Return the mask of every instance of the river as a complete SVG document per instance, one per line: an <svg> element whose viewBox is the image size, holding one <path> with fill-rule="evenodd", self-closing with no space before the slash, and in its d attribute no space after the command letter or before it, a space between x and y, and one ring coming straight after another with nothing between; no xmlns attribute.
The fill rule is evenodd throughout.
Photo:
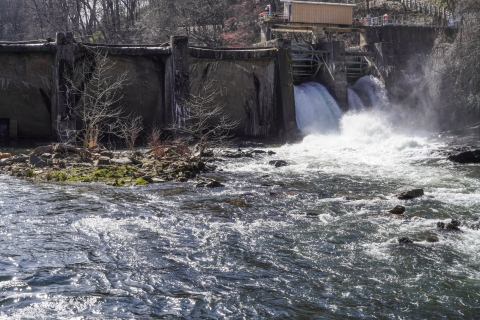
<svg viewBox="0 0 480 320"><path fill-rule="evenodd" d="M157 184L140 187L118 188L92 184L35 183L0 175L0 319L126 319L177 318L224 319L303 318L343 319L347 317L365 319L464 319L478 317L480 301L480 231L462 227L460 233L437 230L437 222L455 218L475 223L480 216L480 167L476 165L458 165L447 161L443 150L450 147L454 138L426 132L401 132L386 114L376 110L365 110L332 117L339 125L324 132L312 132L299 143L270 148L277 155L229 160L218 164L221 171L210 174L224 183L226 187L216 189L196 188L194 182ZM405 206L410 219L400 220L372 213L390 209L399 204ZM393 196L398 190L424 188L425 196L404 202ZM289 165L278 169L268 165L270 159L284 159ZM415 240L414 244L398 244L400 236ZM438 243L424 241L429 236L438 237Z"/></svg>

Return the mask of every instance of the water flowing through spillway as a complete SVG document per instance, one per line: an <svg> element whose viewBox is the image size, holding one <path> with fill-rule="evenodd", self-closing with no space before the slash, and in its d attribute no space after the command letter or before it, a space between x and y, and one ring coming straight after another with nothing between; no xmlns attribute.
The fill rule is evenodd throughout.
<svg viewBox="0 0 480 320"><path fill-rule="evenodd" d="M337 103L325 87L317 83L310 82L295 86L296 116L297 124L300 130L306 134L322 132L326 133L336 131L338 128L339 121L342 113Z"/></svg>
<svg viewBox="0 0 480 320"><path fill-rule="evenodd" d="M197 188L195 182L155 184L137 188L117 188L87 184L35 183L0 175L0 318L11 319L139 319L162 318L211 319L328 318L428 319L432 318L471 319L478 317L480 282L480 231L466 227L477 222L480 215L480 166L456 165L447 161L444 150L450 148L454 137L405 133L392 123L388 104L373 106L371 102L383 92L365 78L365 90L352 88L362 102L357 111L341 114L323 89L315 85L304 85L296 89L298 99L308 103L300 107L299 122L308 133L301 142L267 149L276 155L257 154L253 157L214 162L220 170L207 176L222 181L225 187L213 189ZM437 222L457 217L467 223L458 233L437 230ZM425 197L404 201L394 196L399 190L425 188ZM409 219L381 214L397 205L405 206ZM279 168L269 165L270 160L284 159L288 165ZM398 244L400 236L414 240L414 244ZM327 115L307 110L309 102L311 108L327 111ZM438 242L425 241L436 237Z"/></svg>

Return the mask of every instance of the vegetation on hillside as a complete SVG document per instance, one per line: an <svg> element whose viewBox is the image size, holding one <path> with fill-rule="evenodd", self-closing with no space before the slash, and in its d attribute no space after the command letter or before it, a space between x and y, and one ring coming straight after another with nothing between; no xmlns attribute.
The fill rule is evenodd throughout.
<svg viewBox="0 0 480 320"><path fill-rule="evenodd" d="M443 30L437 39L428 70L428 88L440 113L441 120L444 128L464 128L478 125L480 117L480 74L476 71L480 69L480 27L477 23L480 19L480 2L476 0L448 0L448 5L453 8L455 19L461 24L458 29Z"/></svg>

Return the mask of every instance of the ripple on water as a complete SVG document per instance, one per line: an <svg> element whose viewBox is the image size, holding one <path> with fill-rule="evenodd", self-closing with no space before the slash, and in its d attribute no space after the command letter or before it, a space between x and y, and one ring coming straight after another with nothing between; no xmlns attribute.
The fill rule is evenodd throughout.
<svg viewBox="0 0 480 320"><path fill-rule="evenodd" d="M456 217L473 222L479 219L479 173L476 167L458 167L445 162L434 151L443 145L423 137L403 136L390 129L383 137L381 123L372 131L358 133L363 118L353 115L343 123L349 130L338 135L306 137L302 143L276 148L276 156L234 160L225 164L224 171L217 173L226 186L218 189L196 188L193 183L169 183L138 188L113 188L96 185L32 183L0 175L0 318L174 318L315 318L322 314L329 318L365 318L373 316L381 318L474 318L480 301L475 292L480 291L479 231L461 227L462 232L440 232L435 222ZM401 221L370 213L393 208L397 204L403 204L413 219ZM391 195L399 190L423 186L427 195L419 199L401 202ZM286 160L290 165L281 169L266 165L273 157ZM420 240L412 245L399 245L395 240L404 236ZM438 237L439 243L429 243L424 241L429 234Z"/></svg>

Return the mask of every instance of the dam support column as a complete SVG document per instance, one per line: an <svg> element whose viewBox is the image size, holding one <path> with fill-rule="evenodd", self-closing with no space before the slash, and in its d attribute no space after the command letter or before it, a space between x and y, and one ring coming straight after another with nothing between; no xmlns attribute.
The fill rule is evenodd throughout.
<svg viewBox="0 0 480 320"><path fill-rule="evenodd" d="M164 115L163 124L168 125L180 121L185 111L185 102L189 97L190 89L189 72L188 49L188 37L182 36L172 36L170 40L171 51L171 55L167 60L165 66L165 81L166 109Z"/></svg>
<svg viewBox="0 0 480 320"><path fill-rule="evenodd" d="M321 50L328 51L328 57L326 61L325 69L317 75L317 80L326 85L327 88L334 97L342 110L347 111L348 109L347 80L345 53L345 45L343 41L331 41L331 42L318 43L318 49Z"/></svg>
<svg viewBox="0 0 480 320"><path fill-rule="evenodd" d="M261 34L261 43L264 43L271 40L272 36L272 32L270 26L267 24L260 24Z"/></svg>
<svg viewBox="0 0 480 320"><path fill-rule="evenodd" d="M294 89L293 78L291 64L291 41L283 39L277 39L274 46L277 48L276 79L275 88L276 86L276 96L278 115L278 128L283 128L279 130L279 138L286 140L286 141L293 140L298 136L298 130L296 120Z"/></svg>
<svg viewBox="0 0 480 320"><path fill-rule="evenodd" d="M56 41L57 49L55 58L54 77L54 90L52 110L51 115L53 139L65 143L70 143L75 142L76 134L76 130L75 101L74 92L68 80L72 79L74 71L74 42L73 33L69 32L59 32L56 36Z"/></svg>

